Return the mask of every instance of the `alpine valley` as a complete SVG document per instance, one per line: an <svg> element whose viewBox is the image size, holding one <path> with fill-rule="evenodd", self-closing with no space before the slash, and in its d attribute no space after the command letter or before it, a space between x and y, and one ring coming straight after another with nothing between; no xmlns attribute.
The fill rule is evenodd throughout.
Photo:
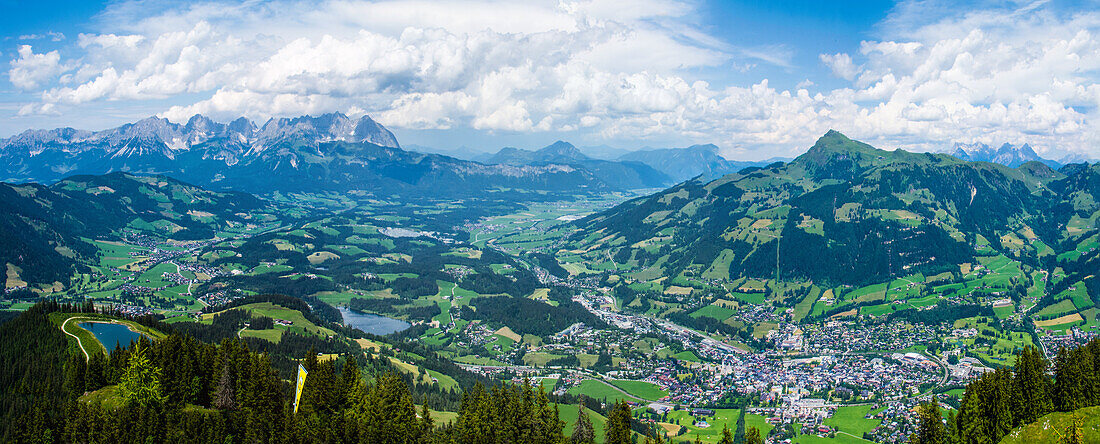
<svg viewBox="0 0 1100 444"><path fill-rule="evenodd" d="M1073 425L1095 440L1100 363L1100 164L1045 162L1030 147L959 145L949 154L881 150L830 130L796 159L744 162L725 159L714 145L639 150L610 159L595 159L564 140L536 150L505 148L472 161L402 149L393 133L370 118L338 114L220 123L197 114L184 125L156 117L98 132L68 129L26 131L0 143L0 264L4 273L0 360L0 441L90 442L566 442L771 442L903 442L935 425L961 442L1053 442L1053 430ZM309 375L298 399L299 366Z"/></svg>

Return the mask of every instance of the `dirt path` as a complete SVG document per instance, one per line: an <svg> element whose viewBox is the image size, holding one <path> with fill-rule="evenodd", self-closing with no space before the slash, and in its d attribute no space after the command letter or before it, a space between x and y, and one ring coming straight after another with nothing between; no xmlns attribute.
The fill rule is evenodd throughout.
<svg viewBox="0 0 1100 444"><path fill-rule="evenodd" d="M67 331L66 327L69 321L72 321L76 317L70 317L64 321L61 327L62 331L66 334L76 339L77 343L81 350L84 354L86 358L86 361L90 361L90 356L84 347L79 337Z"/></svg>

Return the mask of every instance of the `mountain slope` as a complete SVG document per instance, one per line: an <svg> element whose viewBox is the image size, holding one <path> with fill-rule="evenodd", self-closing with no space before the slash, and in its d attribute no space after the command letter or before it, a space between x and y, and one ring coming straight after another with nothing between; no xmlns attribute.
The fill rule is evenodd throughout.
<svg viewBox="0 0 1100 444"><path fill-rule="evenodd" d="M1080 426L1080 432L1084 443L1093 443L1100 442L1100 407L1087 407L1071 412L1056 412L1044 416L1034 423L1019 427L1004 437L1000 443L1007 444L1064 442L1064 437L1074 432L1075 422L1081 421L1075 425Z"/></svg>
<svg viewBox="0 0 1100 444"><path fill-rule="evenodd" d="M248 194L212 192L165 177L141 177L123 173L115 173L102 176L75 176L48 187L36 184L17 185L0 183L0 200L6 204L0 207L0 264L11 270L17 268L20 281L32 284L39 283L66 282L80 264L95 263L97 249L84 240L119 233L123 230L156 237L183 240L212 238L216 231L232 224L254 223L251 213L264 210L268 205Z"/></svg>
<svg viewBox="0 0 1100 444"><path fill-rule="evenodd" d="M1096 226L1082 221L1080 231L1068 238L1062 227L1074 220L1091 221L1095 213L1093 167L1080 167L1066 174L1032 162L1015 169L996 164L963 162L948 155L879 150L831 130L804 154L789 163L749 169L708 182L692 180L662 192L634 200L577 222L578 231L568 241L569 251L582 251L594 261L612 259L619 271L641 279L652 276L734 279L740 277L794 279L837 284L863 284L916 273L931 275L958 269L959 264L973 262L978 244L993 243L993 248L1034 264L1036 252L1012 245L1001 236L1036 238L1056 247L1096 232Z"/></svg>

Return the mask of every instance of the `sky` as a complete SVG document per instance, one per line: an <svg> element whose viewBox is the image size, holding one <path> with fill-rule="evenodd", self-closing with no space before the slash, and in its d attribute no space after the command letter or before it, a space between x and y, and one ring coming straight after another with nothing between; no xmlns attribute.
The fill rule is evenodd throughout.
<svg viewBox="0 0 1100 444"><path fill-rule="evenodd" d="M942 152L956 143L1027 144L1051 159L1100 158L1100 3L1092 1L956 2L937 1L764 1L732 2L660 0L455 1L451 0L178 2L174 1L0 1L0 138L34 128L72 127L97 131L153 115L182 123L197 112L223 122L243 115L260 123L269 118L340 111L353 116L368 115L392 130L402 144L492 152L504 146L537 148L561 139L579 145L631 149L715 143L730 160L755 160L798 155L830 128L885 149Z"/></svg>

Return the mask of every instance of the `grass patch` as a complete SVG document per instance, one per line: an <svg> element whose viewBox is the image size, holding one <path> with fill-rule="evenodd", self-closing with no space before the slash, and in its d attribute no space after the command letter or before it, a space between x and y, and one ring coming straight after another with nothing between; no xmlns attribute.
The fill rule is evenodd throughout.
<svg viewBox="0 0 1100 444"><path fill-rule="evenodd" d="M646 381L624 380L611 380L611 384L623 390L632 395L648 400L657 400L668 396L668 393L657 385Z"/></svg>

